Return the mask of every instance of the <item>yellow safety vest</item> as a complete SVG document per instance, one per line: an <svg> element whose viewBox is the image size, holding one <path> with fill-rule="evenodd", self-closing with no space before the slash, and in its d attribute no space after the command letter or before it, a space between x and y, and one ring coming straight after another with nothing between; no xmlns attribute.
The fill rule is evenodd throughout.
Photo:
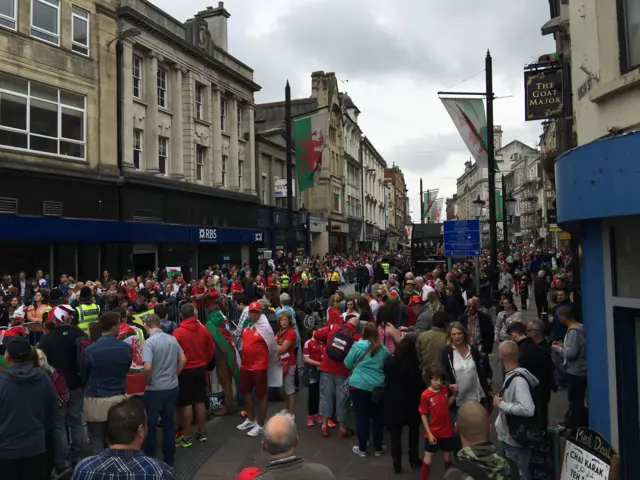
<svg viewBox="0 0 640 480"><path fill-rule="evenodd" d="M100 316L100 307L94 303L95 304L82 304L75 308L78 314L78 327L88 333L88 331L90 324L98 321Z"/></svg>
<svg viewBox="0 0 640 480"><path fill-rule="evenodd" d="M281 284L282 288L286 288L289 286L290 278L289 276L285 274L280 277Z"/></svg>
<svg viewBox="0 0 640 480"><path fill-rule="evenodd" d="M385 275L388 275L389 273L390 265L388 263L384 263L381 265L383 269Z"/></svg>

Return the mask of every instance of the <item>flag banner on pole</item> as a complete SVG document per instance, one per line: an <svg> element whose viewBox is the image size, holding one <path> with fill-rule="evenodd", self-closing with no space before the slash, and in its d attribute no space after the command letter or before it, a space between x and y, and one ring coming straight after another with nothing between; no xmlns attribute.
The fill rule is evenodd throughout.
<svg viewBox="0 0 640 480"><path fill-rule="evenodd" d="M496 202L496 222L504 222L503 215L503 202L501 189L497 188L495 192ZM489 195L487 192L485 199L485 205L483 208L483 217L488 221L490 217L489 204Z"/></svg>
<svg viewBox="0 0 640 480"><path fill-rule="evenodd" d="M435 210L434 219L433 223L439 223L442 215L442 211L444 203L444 198L437 198L434 205Z"/></svg>
<svg viewBox="0 0 640 480"><path fill-rule="evenodd" d="M484 100L477 98L463 98L441 98L442 103L449 114L453 122L474 159L481 168L488 168L487 144L487 125L485 111ZM494 163L497 172L497 164Z"/></svg>
<svg viewBox="0 0 640 480"><path fill-rule="evenodd" d="M306 117L293 119L293 131L294 147L296 159L296 169L299 191L302 192L313 187L317 184L317 178L322 165L322 154L325 144L325 139L327 135L328 115L326 110Z"/></svg>
<svg viewBox="0 0 640 480"><path fill-rule="evenodd" d="M435 189L433 190L429 190L423 193L423 200L424 208L423 217L427 223L432 223L430 220L431 215L433 206L438 194L439 189Z"/></svg>

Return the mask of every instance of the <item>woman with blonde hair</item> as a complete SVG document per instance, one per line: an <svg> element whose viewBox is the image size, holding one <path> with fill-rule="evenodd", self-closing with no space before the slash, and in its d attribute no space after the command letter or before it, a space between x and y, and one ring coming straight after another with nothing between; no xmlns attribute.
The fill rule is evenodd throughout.
<svg viewBox="0 0 640 480"><path fill-rule="evenodd" d="M278 323L279 329L275 336L275 338L283 369L283 384L285 409L280 412L286 414L295 420L295 382L296 362L295 349L297 336L294 327L294 319L290 312L286 310L281 310L278 315Z"/></svg>

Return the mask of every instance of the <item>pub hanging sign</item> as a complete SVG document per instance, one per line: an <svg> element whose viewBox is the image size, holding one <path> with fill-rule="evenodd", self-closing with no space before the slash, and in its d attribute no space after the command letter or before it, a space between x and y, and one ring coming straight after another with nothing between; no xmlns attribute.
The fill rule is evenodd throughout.
<svg viewBox="0 0 640 480"><path fill-rule="evenodd" d="M548 70L532 70L524 72L525 84L525 121L541 120L562 116L563 106L562 70L558 69Z"/></svg>

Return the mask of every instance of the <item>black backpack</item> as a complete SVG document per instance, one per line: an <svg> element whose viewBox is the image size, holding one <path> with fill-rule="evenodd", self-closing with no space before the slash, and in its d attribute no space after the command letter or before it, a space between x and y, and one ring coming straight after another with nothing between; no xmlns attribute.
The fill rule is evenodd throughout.
<svg viewBox="0 0 640 480"><path fill-rule="evenodd" d="M526 381L535 407L534 414L532 417L522 417L506 414L507 425L510 436L521 446L532 448L538 447L546 443L546 427L542 418L540 410L537 405L536 396L529 382L523 374L517 373L509 377L503 386L499 396L504 398L504 394L513 380L518 377L522 378Z"/></svg>
<svg viewBox="0 0 640 480"><path fill-rule="evenodd" d="M459 460L452 467L470 476L475 480L491 480L487 473L480 467L471 461L467 460ZM516 464L512 459L504 457L510 465L510 480L520 480L521 478L519 470Z"/></svg>
<svg viewBox="0 0 640 480"><path fill-rule="evenodd" d="M342 325L330 339L330 341L326 348L325 353L334 360L339 362L343 362L354 343L354 333L353 329L346 325Z"/></svg>

